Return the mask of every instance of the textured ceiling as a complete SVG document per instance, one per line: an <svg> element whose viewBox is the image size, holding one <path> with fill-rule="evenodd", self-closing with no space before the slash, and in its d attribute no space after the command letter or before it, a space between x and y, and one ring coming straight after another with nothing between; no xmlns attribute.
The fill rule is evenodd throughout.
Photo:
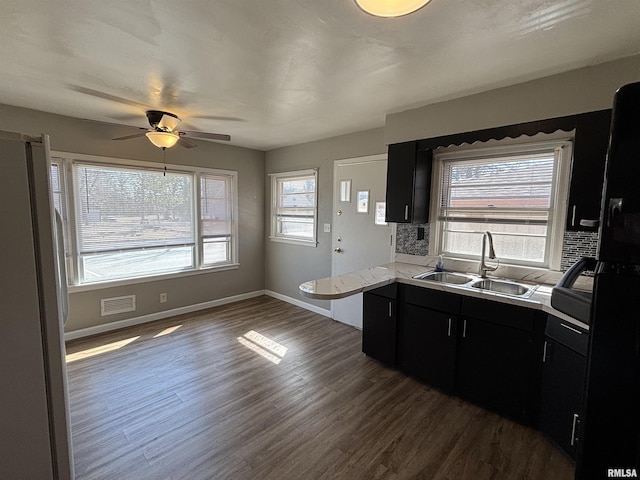
<svg viewBox="0 0 640 480"><path fill-rule="evenodd" d="M187 0L182 2L157 0L97 1L0 0L0 103L133 127L146 127L145 110L151 108L170 111L182 117L184 129L231 134L231 144L265 150L382 126L388 113L487 90L640 53L640 0L433 0L414 15L393 19L381 19L364 14L352 0ZM136 131L122 127L122 135Z"/></svg>

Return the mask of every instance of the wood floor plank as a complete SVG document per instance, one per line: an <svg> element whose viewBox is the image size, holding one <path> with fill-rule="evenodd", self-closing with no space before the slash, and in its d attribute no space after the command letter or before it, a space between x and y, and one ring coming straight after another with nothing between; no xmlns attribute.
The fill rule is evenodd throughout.
<svg viewBox="0 0 640 480"><path fill-rule="evenodd" d="M573 478L573 464L538 432L430 388L361 354L361 331L272 298L258 298L71 342L67 346L72 430L77 480L280 479L439 479L494 479L568 480Z"/></svg>

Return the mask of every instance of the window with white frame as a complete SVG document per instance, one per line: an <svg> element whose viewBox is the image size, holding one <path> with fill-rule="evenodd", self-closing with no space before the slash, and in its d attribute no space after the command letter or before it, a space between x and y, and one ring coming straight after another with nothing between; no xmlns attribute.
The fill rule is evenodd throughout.
<svg viewBox="0 0 640 480"><path fill-rule="evenodd" d="M567 140L480 149L443 149L435 154L437 186L432 202L432 223L435 227L430 253L470 259L480 258L483 232L490 231L493 236L496 254L501 263L559 269L568 185L568 168L571 157L571 143Z"/></svg>
<svg viewBox="0 0 640 480"><path fill-rule="evenodd" d="M272 191L272 201L271 214L272 220L270 237L272 240L316 246L317 218L317 169L292 172L280 173L271 175Z"/></svg>
<svg viewBox="0 0 640 480"><path fill-rule="evenodd" d="M236 172L181 167L165 171L159 166L114 160L114 162L55 158L52 163L52 179L56 178L66 164L70 173L66 183L69 208L66 229L72 239L70 249L72 284L86 284L130 279L230 265L236 263Z"/></svg>

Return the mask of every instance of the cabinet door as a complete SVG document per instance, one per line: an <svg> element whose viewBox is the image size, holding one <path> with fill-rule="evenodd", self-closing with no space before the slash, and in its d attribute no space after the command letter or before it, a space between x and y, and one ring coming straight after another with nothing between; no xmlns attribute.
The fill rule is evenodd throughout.
<svg viewBox="0 0 640 480"><path fill-rule="evenodd" d="M585 378L586 364L585 357L560 344L548 339L546 342L541 402L539 429L545 433L570 455L575 458L577 447L577 437L580 419Z"/></svg>
<svg viewBox="0 0 640 480"><path fill-rule="evenodd" d="M409 142L405 143L389 145L388 150L387 182L386 203L386 222L406 223L411 222L411 216L413 203L414 183L415 178L414 175L416 162L417 146L417 142Z"/></svg>
<svg viewBox="0 0 640 480"><path fill-rule="evenodd" d="M569 198L569 210L567 214L567 230L597 231L597 222L590 226L584 222L597 221L600 216L601 199L603 186L605 164L608 145L611 117L611 109L579 115L576 121L576 128Z"/></svg>
<svg viewBox="0 0 640 480"><path fill-rule="evenodd" d="M417 142L408 142L389 145L388 150L386 208L386 221L400 223L426 223L428 219L432 161L432 150L417 150Z"/></svg>
<svg viewBox="0 0 640 480"><path fill-rule="evenodd" d="M474 319L462 319L461 336L458 348L458 372L456 390L460 396L484 407L522 422L527 422L527 406L532 345L531 333L513 328Z"/></svg>
<svg viewBox="0 0 640 480"><path fill-rule="evenodd" d="M363 298L363 320L362 343L362 351L367 355L381 362L394 367L396 366L396 339L397 335L396 308L396 301L391 299L369 293L364 293Z"/></svg>
<svg viewBox="0 0 640 480"><path fill-rule="evenodd" d="M402 341L401 366L404 372L417 378L445 392L452 392L454 387L456 348L456 318L451 315L408 304L404 306L402 318Z"/></svg>

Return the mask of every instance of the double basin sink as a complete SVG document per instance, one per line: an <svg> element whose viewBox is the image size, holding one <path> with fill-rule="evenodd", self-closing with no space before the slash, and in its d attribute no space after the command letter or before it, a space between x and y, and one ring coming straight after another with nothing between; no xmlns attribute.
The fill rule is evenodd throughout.
<svg viewBox="0 0 640 480"><path fill-rule="evenodd" d="M536 289L538 285L528 285L502 279L484 278L474 275L450 272L434 272L421 273L412 278L423 280L479 290L522 298L527 298L531 296Z"/></svg>

